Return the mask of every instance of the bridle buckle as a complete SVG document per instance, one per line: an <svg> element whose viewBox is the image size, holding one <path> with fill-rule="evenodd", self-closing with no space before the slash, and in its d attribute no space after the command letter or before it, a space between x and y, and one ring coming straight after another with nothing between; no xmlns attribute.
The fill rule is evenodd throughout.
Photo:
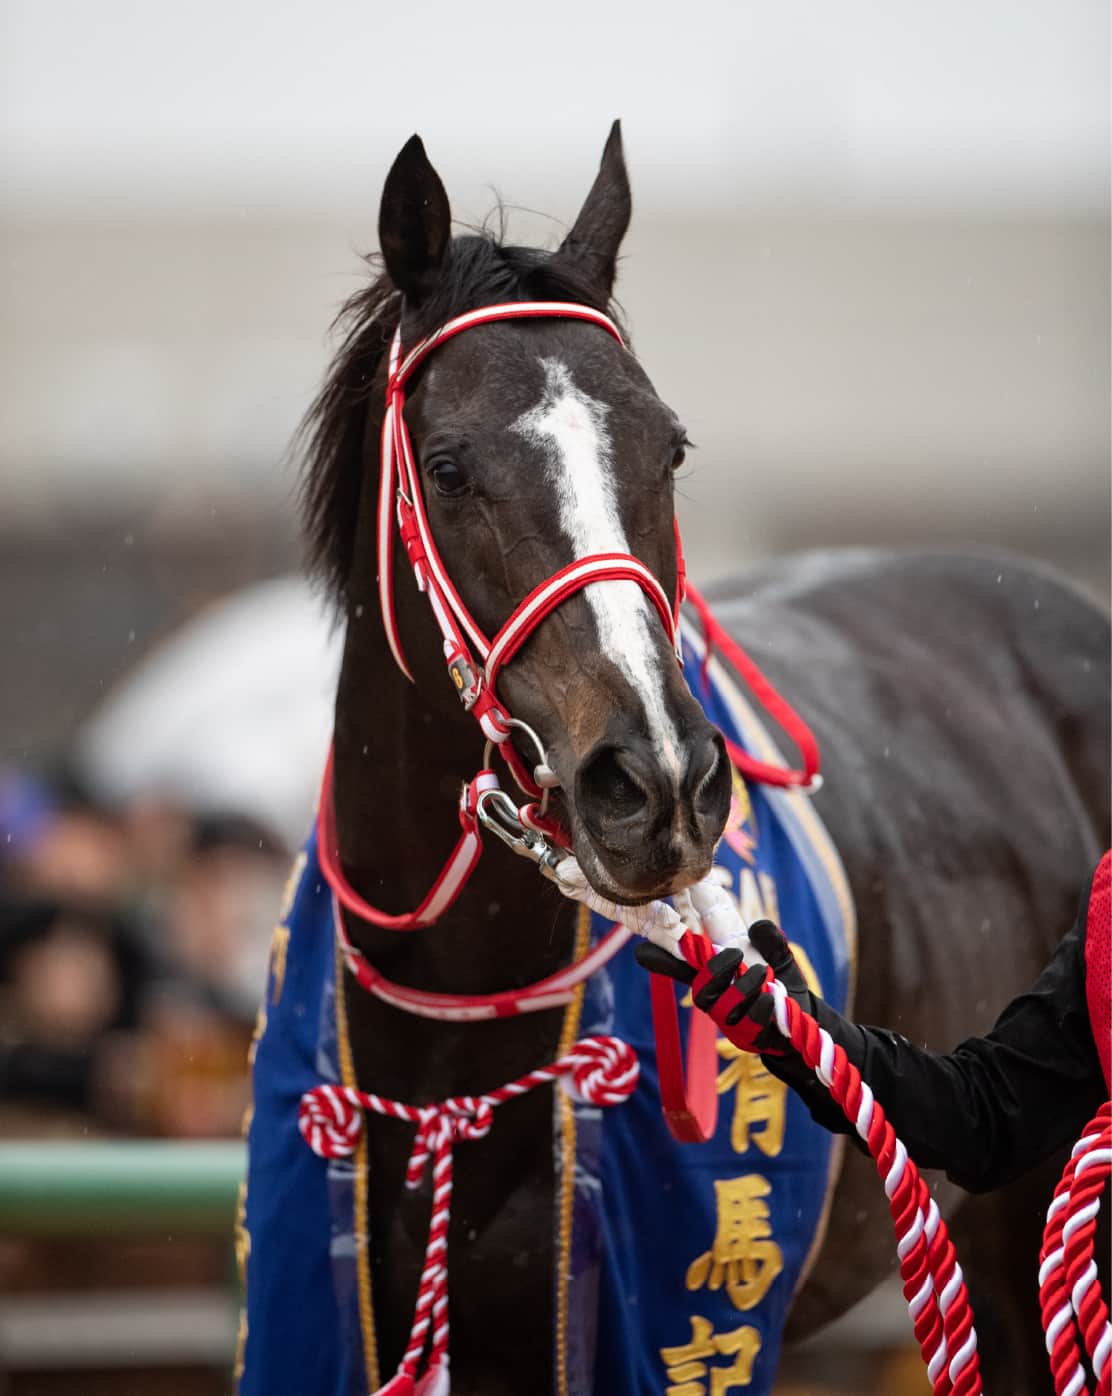
<svg viewBox="0 0 1112 1396"><path fill-rule="evenodd" d="M478 699L482 686L482 677L473 667L466 656L458 652L448 658L447 665L450 676L465 710L470 712Z"/></svg>

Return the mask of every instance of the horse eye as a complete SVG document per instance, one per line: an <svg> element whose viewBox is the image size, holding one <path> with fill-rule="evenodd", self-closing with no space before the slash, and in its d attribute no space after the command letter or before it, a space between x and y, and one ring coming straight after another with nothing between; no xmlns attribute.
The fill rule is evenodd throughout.
<svg viewBox="0 0 1112 1396"><path fill-rule="evenodd" d="M433 460L427 467L428 473L438 493L448 497L458 496L466 492L469 484L467 477L454 460L446 457L442 457Z"/></svg>
<svg viewBox="0 0 1112 1396"><path fill-rule="evenodd" d="M676 471L683 465L686 459L686 451L691 444L684 429L679 427L673 441L673 454L671 460L671 470Z"/></svg>

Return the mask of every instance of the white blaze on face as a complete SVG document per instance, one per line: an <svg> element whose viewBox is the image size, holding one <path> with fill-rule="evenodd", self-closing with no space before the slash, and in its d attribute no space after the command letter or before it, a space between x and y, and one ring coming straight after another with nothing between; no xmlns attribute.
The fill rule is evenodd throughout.
<svg viewBox="0 0 1112 1396"><path fill-rule="evenodd" d="M608 407L577 388L566 365L554 358L541 358L546 383L540 404L514 421L511 428L544 453L557 502L560 526L571 541L573 560L592 554L630 551L619 514L611 464L611 445L605 422ZM618 666L643 703L649 734L660 757L678 781L681 775L680 744L675 727L665 707L664 690L651 630L661 622L635 581L609 580L588 585L582 592L595 617L602 652Z"/></svg>

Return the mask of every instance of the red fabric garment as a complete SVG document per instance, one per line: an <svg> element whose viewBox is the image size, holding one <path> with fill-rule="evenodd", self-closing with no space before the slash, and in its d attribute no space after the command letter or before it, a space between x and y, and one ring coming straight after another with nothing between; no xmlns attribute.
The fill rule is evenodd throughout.
<svg viewBox="0 0 1112 1396"><path fill-rule="evenodd" d="M1093 877L1087 915L1085 946L1086 994L1091 1025L1106 1084L1112 1091L1112 953L1110 947L1112 913L1110 909L1110 889L1112 885L1112 852L1106 852L1098 864Z"/></svg>

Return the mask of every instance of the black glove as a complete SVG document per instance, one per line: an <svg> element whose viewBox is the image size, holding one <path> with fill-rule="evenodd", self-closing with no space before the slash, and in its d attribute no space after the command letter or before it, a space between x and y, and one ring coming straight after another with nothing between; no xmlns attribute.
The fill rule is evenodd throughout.
<svg viewBox="0 0 1112 1396"><path fill-rule="evenodd" d="M733 947L718 952L700 972L652 942L641 942L634 951L642 967L694 985L694 1005L714 1017L726 1036L748 1051L783 1053L792 1050L773 1022L772 995L762 992L768 973L762 964L744 968L740 951ZM769 920L758 920L749 929L750 940L788 992L804 1011L814 1016L815 1002L782 932ZM726 1010L719 1009L719 1002L728 991L732 1001Z"/></svg>
<svg viewBox="0 0 1112 1396"><path fill-rule="evenodd" d="M642 967L694 986L693 1001L697 1007L715 1017L723 1031L729 1036L729 1028L746 1023L765 983L766 971L763 966L743 967L741 952L734 948L723 949L711 958L704 969L698 971L666 950L647 940L636 945L635 956ZM732 1001L728 1008L715 1012L722 998L729 990ZM759 1050L754 1037L750 1034L746 1050Z"/></svg>
<svg viewBox="0 0 1112 1396"><path fill-rule="evenodd" d="M772 995L761 990L767 976L765 966L753 966L738 974L743 958L737 949L720 950L700 972L650 942L641 942L634 951L642 967L696 985L693 999L696 1007L713 1015L725 1036L742 1048L760 1053L769 1071L798 1092L817 1121L835 1132L852 1133L852 1128L825 1088L775 1025ZM758 920L749 929L749 939L793 1000L823 1027L859 1068L866 1057L863 1031L843 1017L809 990L785 936L770 920ZM724 1014L714 1011L728 991L734 1003Z"/></svg>

